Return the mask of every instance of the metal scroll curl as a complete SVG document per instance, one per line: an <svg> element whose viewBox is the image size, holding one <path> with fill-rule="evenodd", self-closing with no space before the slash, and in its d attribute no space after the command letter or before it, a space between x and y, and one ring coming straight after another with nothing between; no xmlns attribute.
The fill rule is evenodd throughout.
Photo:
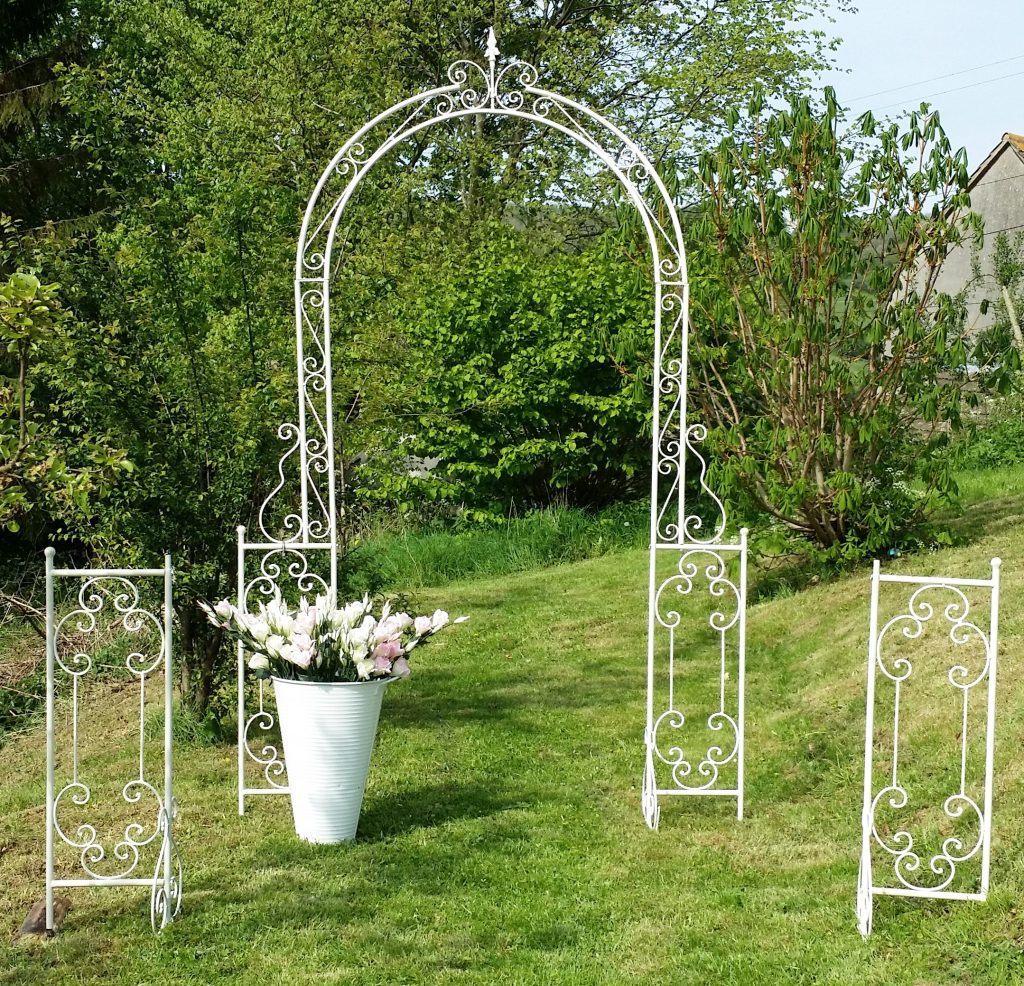
<svg viewBox="0 0 1024 986"><path fill-rule="evenodd" d="M876 561L872 581L868 667L868 687L862 839L856 911L858 928L865 937L873 930L873 897L878 894L903 896L984 899L989 886L997 628L1000 559L993 559L991 580L882 575ZM951 662L941 679L960 703L955 725L959 748L958 785L941 801L940 841L927 849L919 831L922 814L929 806L911 797L923 781L906 770L905 690L909 682L922 674L905 653L891 654L901 642L915 641L922 654L925 632L931 624L941 625L952 648ZM889 683L892 695L892 726L883 756L888 766L886 782L876 790L874 780L876 683ZM983 733L985 750L984 771L980 776L968 749L978 730L971 722L969 699L975 689L984 693L987 711ZM915 585L906 607L877 629L880 589L885 582ZM971 603L964 589L968 586L990 593L989 628L985 632L971 616ZM962 889L965 879L957 880L962 865L972 860L981 872L975 889ZM876 857L886 863L880 870Z"/></svg>
<svg viewBox="0 0 1024 986"><path fill-rule="evenodd" d="M148 884L152 881L139 874L158 843L157 859L169 858L174 838L166 807L172 800L172 673L171 662L172 570L169 556L165 556L163 569L56 569L53 548L46 549L47 684L46 926L52 930L55 887L95 885L107 886ZM125 672L138 688L137 752L134 768L139 772L120 785L119 799L88 782L93 773L81 745L82 723L88 716L82 685L87 675L100 670ZM163 714L161 780L154 778L152 756L147 757L147 688L158 673ZM151 894L160 901L161 927L170 921L180 906L181 869L173 883L168 869L152 883ZM77 583L77 604L59 619L56 614L57 581ZM56 706L59 682L69 693L69 736L58 736ZM78 858L71 878L56 873L62 846L70 847ZM158 579L162 582L163 607L144 605L145 586ZM111 663L112 643L126 641L120 666ZM59 771L69 770L71 777L58 786L58 738L63 753Z"/></svg>
<svg viewBox="0 0 1024 986"><path fill-rule="evenodd" d="M741 752L741 731L737 711L727 708L727 685L729 674L727 635L738 626L744 611L743 586L731 577L724 551L701 546L684 550L677 561L675 573L662 581L655 594L654 621L668 634L668 707L653 719L647 738L652 775L656 775L658 762L667 767L672 786L682 793L706 792L719 787L722 768L739 760ZM682 598L693 594L699 584L713 602L706 624L719 639L719 675L718 706L701 718L708 733L717 734L699 754L690 753L679 740L688 718L676 703L674 675L678 643L677 632L683 626Z"/></svg>
<svg viewBox="0 0 1024 986"><path fill-rule="evenodd" d="M151 926L154 931L161 930L169 925L181 913L183 900L183 871L181 859L173 838L173 820L177 815L177 806L176 801L169 812L165 810L161 811L159 828L162 836L161 850L155 868L150 897L150 912Z"/></svg>

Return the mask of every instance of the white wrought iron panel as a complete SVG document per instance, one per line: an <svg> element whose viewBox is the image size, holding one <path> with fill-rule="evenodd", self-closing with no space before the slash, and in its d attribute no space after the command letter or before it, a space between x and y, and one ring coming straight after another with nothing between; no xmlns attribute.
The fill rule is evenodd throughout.
<svg viewBox="0 0 1024 986"><path fill-rule="evenodd" d="M643 815L651 829L657 829L660 819L659 797L713 795L736 798L737 819L743 818L745 639L747 530L743 528L737 544L704 544L693 542L657 545L651 558L653 605L650 611L647 721L645 733L646 757L642 794ZM700 596L704 596L705 610L700 612Z"/></svg>
<svg viewBox="0 0 1024 986"><path fill-rule="evenodd" d="M180 912L182 901L182 868L172 837L176 803L173 796L172 627L172 565L168 554L161 569L55 569L54 548L45 549L46 564L46 928L54 929L54 888L65 887L110 886L149 886L152 929L165 928ZM115 825L115 834L104 836L99 826L83 820L88 807L109 810L117 806L94 802L96 782L80 752L85 683L100 669L94 647L111 648L114 632L128 649L116 670L124 670L138 689L138 773L129 777L119 791L126 811ZM154 776L153 757L147 759L146 698L150 681L162 690L161 776ZM57 736L57 690L69 690L70 735ZM84 877L56 877L59 850L66 845L77 855L76 867ZM69 585L76 601L59 617L55 605L55 584ZM62 751L61 784L57 787L57 751ZM148 854L153 875L139 876Z"/></svg>
<svg viewBox="0 0 1024 986"><path fill-rule="evenodd" d="M577 102L539 87L536 68L518 60L503 62L492 30L482 63L461 59L448 68L449 83L405 99L371 119L345 142L324 171L309 200L298 243L295 279L297 378L297 422L282 424L278 435L289 444L280 462L278 483L260 510L258 539L250 543L239 529L239 604L309 581L306 559L325 554L330 558L324 581L333 599L337 590L339 512L332 398L330 277L343 259L335 237L344 211L359 185L377 163L414 136L440 123L478 115L519 118L564 135L603 164L638 211L650 247L654 296L654 347L647 723L642 805L649 826L657 827L659 794L728 794L736 797L742 815L743 695L746 539L727 541L725 510L706 482L706 463L696 446L706 438L704 426L687 422L688 289L685 250L676 205L656 169L637 144L610 121ZM708 664L708 673L736 683L731 696L698 713L717 732L728 732L734 741L731 753L712 743L695 767L701 783L686 782L686 757L676 762L675 744L662 748L658 737L683 713L671 686L666 708L656 708L655 675L673 673L678 635L658 617L657 561L665 553L690 559L694 550L705 555L703 579L712 598L731 592L737 607L733 617L720 616L719 651ZM258 690L256 712L247 708L244 657L238 652L239 812L244 813L246 795L286 793L283 762L273 737L274 717L269 691ZM692 457L698 461L697 506L686 504L687 464ZM719 769L734 762L737 774L728 786L719 785ZM672 779L659 789L654 761L671 771ZM298 502L290 497L286 474L297 470ZM728 558L736 558L741 572L729 577ZM727 638L733 657L729 663L724 656ZM719 576L708 574L711 563L722 569Z"/></svg>
<svg viewBox="0 0 1024 986"><path fill-rule="evenodd" d="M302 595L334 595L330 565L332 547L330 543L300 542L246 542L244 527L238 527L237 583L237 605L245 611L254 610L259 603ZM247 702L246 658L240 642L237 647L238 747L237 751L238 799L239 814L244 815L246 796L289 793L272 689L265 680L254 680L248 686L256 707ZM320 571L315 567L318 558L325 562Z"/></svg>
<svg viewBox="0 0 1024 986"><path fill-rule="evenodd" d="M862 833L856 912L859 932L866 937L871 933L875 895L948 899L986 900L990 879L992 799L1000 560L993 558L990 579L949 578L881 574L879 561L874 562L871 587ZM956 755L952 764L917 763L908 740L908 704L933 735L932 718L946 716L944 739L951 739ZM882 585L913 586L907 603L888 618L879 615ZM946 772L949 793L937 804L926 803L927 790ZM970 611L979 598L988 606L988 627L984 630ZM923 702L907 703L906 694L916 685ZM875 713L884 698L887 711L876 723ZM921 679L930 670L930 681Z"/></svg>

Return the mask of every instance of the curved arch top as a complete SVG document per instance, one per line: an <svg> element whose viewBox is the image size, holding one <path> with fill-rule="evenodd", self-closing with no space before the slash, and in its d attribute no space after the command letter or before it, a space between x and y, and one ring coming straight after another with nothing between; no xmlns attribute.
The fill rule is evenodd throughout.
<svg viewBox="0 0 1024 986"><path fill-rule="evenodd" d="M706 483L707 462L695 446L706 438L706 428L687 420L688 284L683 234L675 202L650 159L621 129L585 105L540 87L536 68L517 59L502 62L492 29L489 33L484 62L460 59L449 67L449 83L399 101L370 120L343 143L323 172L307 204L296 253L294 296L296 309L297 421L282 424L278 435L289 444L280 462L278 481L259 512L260 538L249 542L239 529L239 605L245 609L252 594L279 595L286 584L303 593L318 582L336 599L340 508L337 490L332 382L331 272L337 265L335 244L340 222L359 184L385 156L411 138L440 123L479 115L523 119L569 138L596 159L614 177L638 213L651 251L654 294L654 346L652 378L652 445L647 675L646 759L642 803L647 824L657 828L660 795L705 793L735 795L742 817L743 685L746 537L725 544L726 509ZM658 621L659 559L668 553L674 564L694 548L709 555L708 587L714 597L730 586L739 606L737 619L710 627L719 637L719 705L704 721L711 732L707 754L697 754L693 773L676 740L667 753L659 749L658 723L667 722L678 730L684 722L672 686L676 640L674 628ZM245 795L288 791L278 780L285 767L271 745L262 759L251 752L248 730L268 730L274 722L260 690L258 714L245 718L244 663L239 654L239 809L243 812ZM668 708L655 720L656 637L663 637L667 652ZM702 509L686 509L687 461L697 461L696 489ZM246 786L246 758L263 768L265 784L255 789ZM738 636L737 675L727 671L727 633ZM318 552L330 557L324 579L310 568L310 558ZM298 465L299 503L288 494L288 470ZM736 785L723 787L718 775L732 769ZM246 572L247 552L259 560L258 572ZM727 723L735 742L724 746L720 733ZM666 765L672 769L667 788L657 782ZM734 714L727 713L727 685L739 690L728 702Z"/></svg>
<svg viewBox="0 0 1024 986"><path fill-rule="evenodd" d="M725 532L725 509L704 482L705 462L692 446L705 436L702 427L687 425L688 292L685 247L677 208L664 182L642 149L615 124L578 102L537 86L537 69L516 59L501 65L493 31L489 34L485 65L469 60L456 61L449 70L450 83L404 99L378 114L347 139L324 170L307 204L296 255L295 281L298 421L281 426L281 437L291 443L285 458L296 457L300 482L300 504L276 524L270 517L271 504L286 485L284 459L277 484L260 513L260 529L268 542L336 544L338 507L333 418L330 281L338 226L356 189L379 161L405 141L441 122L477 115L522 118L567 136L596 158L618 182L640 217L651 253L655 293L652 452L652 543L715 542ZM705 532L700 514L685 512L687 451L697 454L699 487L716 522ZM332 549L332 571L336 566L336 547Z"/></svg>

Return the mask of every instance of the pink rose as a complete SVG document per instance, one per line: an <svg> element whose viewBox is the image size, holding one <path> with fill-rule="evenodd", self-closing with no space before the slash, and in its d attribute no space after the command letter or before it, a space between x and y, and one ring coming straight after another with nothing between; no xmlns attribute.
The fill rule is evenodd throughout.
<svg viewBox="0 0 1024 986"><path fill-rule="evenodd" d="M373 650L373 656L375 660L383 659L389 662L389 667L391 662L402 654L402 649L400 643L396 640L391 639L380 643Z"/></svg>
<svg viewBox="0 0 1024 986"><path fill-rule="evenodd" d="M386 672L390 672L392 668L392 664L389 659L381 655L374 658L374 667L379 671Z"/></svg>
<svg viewBox="0 0 1024 986"><path fill-rule="evenodd" d="M281 656L286 660L295 665L303 669L308 668L311 662L313 654L311 650L305 650L288 643L284 648Z"/></svg>
<svg viewBox="0 0 1024 986"><path fill-rule="evenodd" d="M394 663L392 670L393 674L400 677L407 677L410 673L410 667L407 660L404 656L398 658Z"/></svg>

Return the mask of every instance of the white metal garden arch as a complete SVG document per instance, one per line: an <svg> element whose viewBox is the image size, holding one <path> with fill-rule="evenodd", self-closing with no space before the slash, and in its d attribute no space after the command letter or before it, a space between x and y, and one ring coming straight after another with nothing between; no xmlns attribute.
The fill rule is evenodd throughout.
<svg viewBox="0 0 1024 986"><path fill-rule="evenodd" d="M449 83L403 100L373 118L347 140L324 171L308 203L298 245L295 278L298 420L281 425L278 436L289 444L280 462L278 482L259 511L257 539L248 540L245 527L238 530L238 599L243 608L291 589L337 596L338 516L332 393L330 274L334 265L338 224L356 188L375 165L403 142L438 123L476 115L516 117L553 129L575 141L614 174L641 217L651 251L654 288L654 361L646 725L642 804L647 825L658 827L660 796L705 794L735 796L739 818L743 810L743 766L746 530L734 541L725 541L726 510L706 483L706 461L694 446L706 437L705 427L687 421L688 285L682 232L675 204L649 158L617 126L581 104L539 87L536 68L517 59L501 63L493 29L489 32L484 64L462 59L449 67ZM244 656L238 651L239 813L244 813L246 796L287 792L284 761L268 734L275 724L268 691L259 683L256 709L246 708ZM716 655L718 675L714 699L697 713L684 712L676 688L677 668L695 640L685 637L677 596L691 595L699 584L708 591L711 606L705 635ZM702 507L686 507L687 457L696 458ZM292 466L298 465L298 509L286 491ZM690 742L691 730L704 738Z"/></svg>

